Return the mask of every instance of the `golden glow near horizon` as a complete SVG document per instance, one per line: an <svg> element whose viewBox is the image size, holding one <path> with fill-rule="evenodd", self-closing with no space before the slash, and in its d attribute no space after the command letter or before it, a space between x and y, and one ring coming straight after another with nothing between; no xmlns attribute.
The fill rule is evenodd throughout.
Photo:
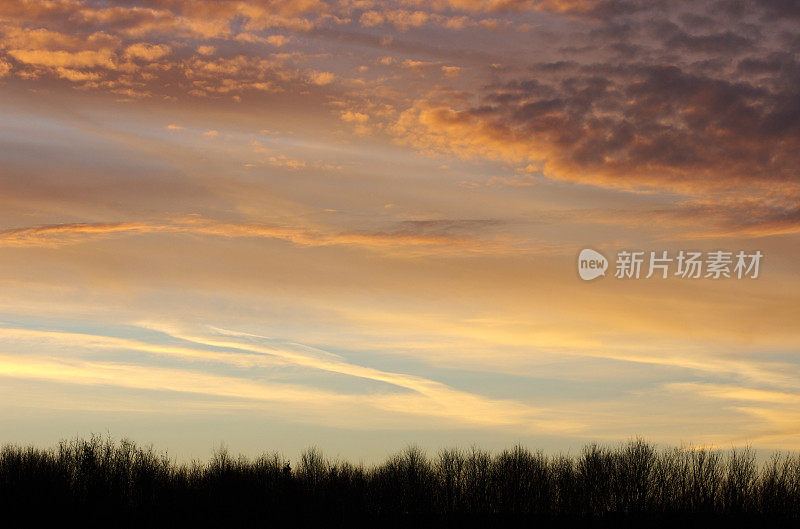
<svg viewBox="0 0 800 529"><path fill-rule="evenodd" d="M521 441L553 450L641 435L657 442L800 449L800 282L797 262L800 239L800 131L797 102L800 11L786 4L688 3L669 5L567 1L151 1L31 0L0 3L0 429L4 441L47 442L76 433L109 431L166 447L184 455L200 454L224 439L234 450L299 449L311 444L352 457L375 458L414 440L428 447L476 442L493 448ZM614 279L613 257L622 250L763 253L758 279ZM599 250L612 261L605 277L582 282L575 267L583 248Z"/></svg>

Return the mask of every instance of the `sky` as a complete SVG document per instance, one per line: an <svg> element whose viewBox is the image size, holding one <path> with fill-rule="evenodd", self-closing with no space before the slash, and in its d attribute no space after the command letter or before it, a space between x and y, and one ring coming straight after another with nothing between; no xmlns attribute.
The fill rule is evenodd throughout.
<svg viewBox="0 0 800 529"><path fill-rule="evenodd" d="M0 5L0 436L3 442L46 444L95 431L151 444L182 459L203 458L221 444L248 456L275 449L291 456L313 444L332 456L373 462L413 442L428 450L474 444L495 450L520 443L552 453L576 451L587 442L616 443L638 435L662 445L752 446L764 450L800 450L800 37L800 7L791 1L497 0L335 0L183 1L1 0ZM681 252L732 252L731 278L676 276ZM624 251L672 257L667 273L617 278L617 261ZM578 253L588 247L608 258L606 275L586 282L578 275ZM757 276L738 277L733 266L737 252L762 255Z"/></svg>

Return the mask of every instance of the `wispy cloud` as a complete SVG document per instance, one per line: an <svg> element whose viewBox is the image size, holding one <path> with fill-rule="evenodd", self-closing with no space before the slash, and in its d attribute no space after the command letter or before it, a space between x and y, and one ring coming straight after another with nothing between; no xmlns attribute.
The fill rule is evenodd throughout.
<svg viewBox="0 0 800 529"><path fill-rule="evenodd" d="M579 429L580 424L553 417L546 409L539 409L511 400L491 399L467 392L456 390L433 380L350 364L330 355L309 354L302 351L263 346L234 340L231 336L226 339L172 333L170 337L190 344L194 347L147 343L129 339L58 331L48 331L1 327L0 335L43 342L51 341L77 348L138 351L156 355L165 355L196 362L213 362L244 367L274 367L281 364L322 371L385 383L410 392L372 393L366 403L363 394L335 393L297 385L263 383L237 377L225 377L205 372L129 364L13 355L0 357L0 374L13 377L43 379L76 384L100 384L151 390L165 390L262 401L331 404L350 407L364 405L387 412L437 417L459 424L486 426L534 426L545 431L563 431Z"/></svg>
<svg viewBox="0 0 800 529"><path fill-rule="evenodd" d="M390 230L363 230L335 231L329 228L325 231L307 227L275 224L222 222L195 217L164 222L71 223L15 228L0 231L0 247L54 247L66 244L76 244L98 238L131 235L164 234L191 234L230 238L260 238L285 240L300 246L350 246L379 251L387 249L412 247L418 250L444 253L463 252L475 252L479 253L517 251L513 246L480 237L480 228L497 223L493 221L457 220L431 221L407 221Z"/></svg>
<svg viewBox="0 0 800 529"><path fill-rule="evenodd" d="M667 386L670 391L692 394L699 398L711 399L723 401L727 407L748 417L749 427L733 438L739 442L756 443L777 446L797 446L800 441L800 427L797 422L800 417L800 393L750 387L704 383L674 383Z"/></svg>

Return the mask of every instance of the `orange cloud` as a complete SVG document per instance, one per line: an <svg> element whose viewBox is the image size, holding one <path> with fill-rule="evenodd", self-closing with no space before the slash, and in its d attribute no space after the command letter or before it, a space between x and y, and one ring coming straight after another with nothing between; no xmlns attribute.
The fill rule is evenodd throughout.
<svg viewBox="0 0 800 529"><path fill-rule="evenodd" d="M341 119L346 122L357 123L366 123L369 119L368 115L360 112L348 111L343 111L340 115Z"/></svg>
<svg viewBox="0 0 800 529"><path fill-rule="evenodd" d="M262 224L238 224L213 222L202 219L189 219L183 222L163 223L75 223L37 226L0 231L0 247L15 247L38 246L50 247L81 242L91 238L131 234L176 233L192 233L234 238L245 237L280 239L302 246L350 245L376 249L409 246L436 247L452 247L479 248L478 242L439 231L427 233L406 228L384 232L323 232L301 227L277 226Z"/></svg>
<svg viewBox="0 0 800 529"><path fill-rule="evenodd" d="M37 50L27 50L13 49L8 51L8 54L15 59L23 63L37 66L82 68L101 67L113 69L115 64L113 51L87 51L75 52L59 51Z"/></svg>
<svg viewBox="0 0 800 529"><path fill-rule="evenodd" d="M146 61L154 61L163 57L171 52L171 48L167 45L155 44L140 42L127 47L125 51L126 56L133 59L140 59Z"/></svg>
<svg viewBox="0 0 800 529"><path fill-rule="evenodd" d="M402 4L431 8L438 11L453 10L480 12L518 11L532 8L536 6L537 2L530 0L434 0L430 1L418 0L402 0Z"/></svg>
<svg viewBox="0 0 800 529"><path fill-rule="evenodd" d="M325 85L329 84L334 81L335 75L330 72L325 72L313 71L308 74L312 82L317 85Z"/></svg>

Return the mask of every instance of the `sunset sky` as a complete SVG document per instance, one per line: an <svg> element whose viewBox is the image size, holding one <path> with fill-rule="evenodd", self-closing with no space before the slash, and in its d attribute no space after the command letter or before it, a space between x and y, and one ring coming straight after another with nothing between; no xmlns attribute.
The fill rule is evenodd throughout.
<svg viewBox="0 0 800 529"><path fill-rule="evenodd" d="M333 456L375 461L413 441L432 451L444 446L506 447L519 442L551 452L574 450L589 441L614 442L638 435L659 443L800 450L800 5L792 1L378 0L178 1L0 0L0 441L43 444L96 431L146 442L182 458L205 457L222 442L245 455L275 449L291 455L312 444ZM614 258L621 250L762 252L757 279L614 278ZM599 250L612 262L606 277L582 282L575 264L583 248Z"/></svg>

